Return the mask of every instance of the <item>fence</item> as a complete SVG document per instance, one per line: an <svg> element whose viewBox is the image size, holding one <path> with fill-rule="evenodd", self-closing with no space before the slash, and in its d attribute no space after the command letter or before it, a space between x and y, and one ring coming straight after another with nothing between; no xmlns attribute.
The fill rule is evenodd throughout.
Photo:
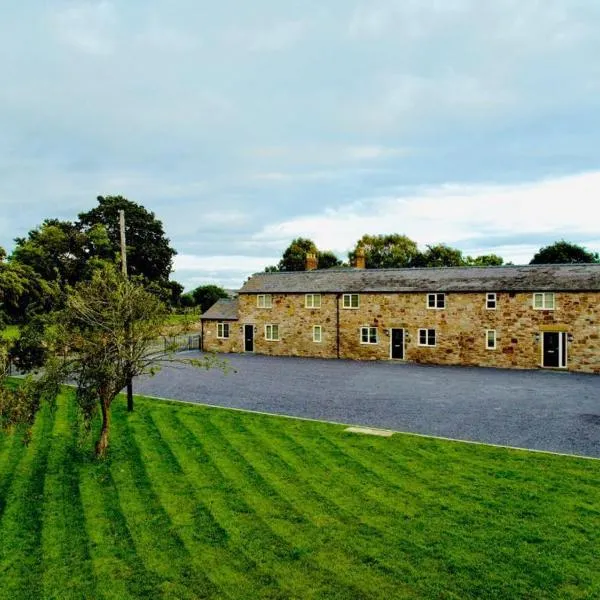
<svg viewBox="0 0 600 600"><path fill-rule="evenodd" d="M162 350L166 351L168 350L178 352L196 350L200 350L201 344L201 337L198 333L194 335L165 336L162 341Z"/></svg>

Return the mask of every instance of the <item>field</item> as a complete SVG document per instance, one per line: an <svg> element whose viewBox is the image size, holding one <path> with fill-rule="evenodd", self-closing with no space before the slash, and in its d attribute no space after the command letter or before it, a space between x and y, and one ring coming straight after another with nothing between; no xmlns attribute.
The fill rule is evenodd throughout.
<svg viewBox="0 0 600 600"><path fill-rule="evenodd" d="M143 399L137 399L135 414L128 416L121 399L114 407L111 458L98 463L89 456L93 441L78 425L76 408L67 392L53 412L46 407L36 421L30 446L24 446L19 435L0 435L0 599L77 598L274 598L599 598L600 592L600 462L448 442L403 435L385 439L346 433L341 426Z"/></svg>

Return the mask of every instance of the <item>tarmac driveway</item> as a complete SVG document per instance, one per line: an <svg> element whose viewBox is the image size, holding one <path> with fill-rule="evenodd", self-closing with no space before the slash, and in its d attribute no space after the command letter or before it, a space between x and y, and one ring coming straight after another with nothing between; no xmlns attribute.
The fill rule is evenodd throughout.
<svg viewBox="0 0 600 600"><path fill-rule="evenodd" d="M180 369L166 368L154 377L135 380L135 393L194 402L345 423L366 425L396 430L534 449L600 457L600 376L545 371L520 371L480 368L430 366L385 362L368 362L243 355L223 355L237 372L224 375L220 370L202 371L187 366ZM199 356L197 352L185 355Z"/></svg>

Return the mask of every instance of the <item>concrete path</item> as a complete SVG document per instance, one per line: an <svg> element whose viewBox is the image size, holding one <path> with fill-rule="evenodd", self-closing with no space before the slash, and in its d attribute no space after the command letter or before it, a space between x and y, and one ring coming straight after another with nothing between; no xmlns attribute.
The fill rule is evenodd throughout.
<svg viewBox="0 0 600 600"><path fill-rule="evenodd" d="M153 378L135 381L135 393L174 399L352 424L357 424L459 439L589 456L600 457L600 376L544 371L521 371L475 368L428 366L387 362L362 362L248 355L223 355L237 372L226 375L216 369L208 372L188 367L177 369L166 368ZM197 352L181 356L198 356Z"/></svg>

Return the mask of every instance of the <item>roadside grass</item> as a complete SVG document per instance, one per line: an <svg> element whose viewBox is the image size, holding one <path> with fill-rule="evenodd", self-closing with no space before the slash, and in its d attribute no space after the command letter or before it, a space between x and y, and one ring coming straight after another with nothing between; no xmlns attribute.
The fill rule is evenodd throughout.
<svg viewBox="0 0 600 600"><path fill-rule="evenodd" d="M71 391L64 392L54 412L46 406L36 420L30 445L24 447L18 434L0 434L0 598L12 600L38 598L76 599L174 598L324 598L347 599L376 598L600 598L600 462L401 435L379 438L346 433L341 426L138 398L135 412L128 416L122 400L114 404L112 442L109 459L98 463L90 457L94 438L80 428Z"/></svg>
<svg viewBox="0 0 600 600"><path fill-rule="evenodd" d="M19 336L19 327L16 325L7 325L4 329L0 329L0 338L10 341L16 340Z"/></svg>

